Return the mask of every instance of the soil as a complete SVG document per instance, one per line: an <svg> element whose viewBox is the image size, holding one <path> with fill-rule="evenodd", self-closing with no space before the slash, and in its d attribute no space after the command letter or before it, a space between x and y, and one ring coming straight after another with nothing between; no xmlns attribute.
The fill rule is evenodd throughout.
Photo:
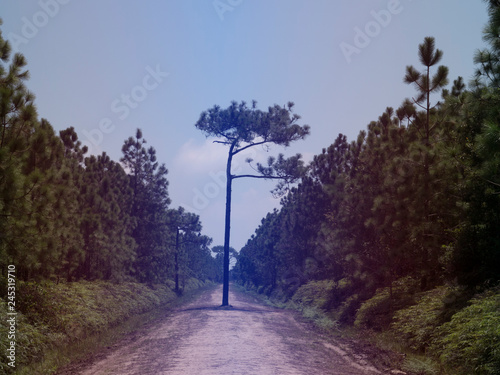
<svg viewBox="0 0 500 375"><path fill-rule="evenodd" d="M263 305L249 295L230 289L229 300L232 306L221 308L220 304L222 297L222 288L218 287L200 296L190 303L179 308L160 321L134 333L114 346L82 362L70 365L57 374L62 375L76 374L83 375L148 375L177 375L246 374L259 375L276 374L283 375L320 374L351 375L405 374L389 366L399 359L397 354L381 351L364 343L324 335L293 311L272 308Z"/></svg>

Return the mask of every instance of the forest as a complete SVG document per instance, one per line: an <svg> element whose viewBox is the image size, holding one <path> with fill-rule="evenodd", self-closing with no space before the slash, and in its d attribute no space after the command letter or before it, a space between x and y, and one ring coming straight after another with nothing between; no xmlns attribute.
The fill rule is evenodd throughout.
<svg viewBox="0 0 500 375"><path fill-rule="evenodd" d="M488 1L490 21L483 34L490 48L477 51L474 61L478 69L472 82L449 76L447 67L439 64L444 53L432 36L426 37L415 50L421 65L407 67L401 82L415 88L412 98L403 98L399 108L388 107L353 140L341 134L304 167L299 182L281 189L281 207L268 214L242 249L230 250L237 261L231 272L232 281L282 303L292 302L319 309L336 324L376 331L390 330L417 353L432 353L450 366L457 365L462 373L497 374L500 368L500 114L500 5L494 0ZM222 283L224 247L210 248L212 239L203 234L200 217L180 207L172 209L168 191L168 168L157 159L154 147L148 145L141 129L124 141L120 161L111 160L107 154L89 155L72 126L57 134L49 122L37 115L34 94L27 89L27 62L21 54L12 54L10 44L0 36L0 275L4 286L10 265L15 265L17 279L27 285L102 281L118 284L133 282L148 285L169 284L179 295L190 278ZM6 290L1 290L0 298L7 300Z"/></svg>
<svg viewBox="0 0 500 375"><path fill-rule="evenodd" d="M434 38L428 36L418 48L421 67L407 66L403 81L415 88L415 96L403 100L399 108L389 107L350 143L342 134L329 146L316 155L298 185L291 188L281 201L281 209L268 213L240 253L234 273L236 279L271 289L281 287L291 291L309 280L344 280L353 289L368 294L381 287L391 288L398 279L413 278L424 291L451 279L470 287L493 285L500 279L499 195L500 191L499 115L500 47L497 42L500 11L497 5L490 5L492 23L486 36L491 42L491 50L479 51L475 58L478 67L475 79L467 89L462 77L454 79L451 90L445 88L448 83L448 67L437 65L444 52L435 47ZM433 94L440 94L439 100L433 100Z"/></svg>

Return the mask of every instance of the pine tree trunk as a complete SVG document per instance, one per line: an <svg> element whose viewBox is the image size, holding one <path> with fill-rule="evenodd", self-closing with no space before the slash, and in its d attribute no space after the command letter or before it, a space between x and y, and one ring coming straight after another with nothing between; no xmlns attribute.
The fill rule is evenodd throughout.
<svg viewBox="0 0 500 375"><path fill-rule="evenodd" d="M179 229L177 226L176 235L176 242L175 261L175 290L177 294L179 291L179 266L178 262L179 242Z"/></svg>
<svg viewBox="0 0 500 375"><path fill-rule="evenodd" d="M230 226L231 204L232 180L231 169L231 165L232 161L233 151L235 144L232 144L230 148L229 153L226 171L226 202L225 225L224 252L223 265L223 293L222 306L228 306L229 304L228 293L229 295L229 257L230 235Z"/></svg>

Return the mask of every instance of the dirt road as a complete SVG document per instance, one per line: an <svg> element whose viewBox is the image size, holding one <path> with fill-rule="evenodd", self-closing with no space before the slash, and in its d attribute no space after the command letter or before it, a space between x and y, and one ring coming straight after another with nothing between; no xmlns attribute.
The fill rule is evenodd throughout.
<svg viewBox="0 0 500 375"><path fill-rule="evenodd" d="M221 298L221 287L200 296L193 302L183 307L142 334L137 340L120 345L105 358L92 363L77 373L81 375L131 375L135 374L168 375L206 375L247 374L258 375L277 374L281 375L304 374L365 375L390 374L390 370L377 369L368 363L364 355L347 355L351 351L348 346L339 342L332 342L312 330L310 326L290 311L275 309L260 304L250 296L232 291L230 293L231 309L219 309Z"/></svg>

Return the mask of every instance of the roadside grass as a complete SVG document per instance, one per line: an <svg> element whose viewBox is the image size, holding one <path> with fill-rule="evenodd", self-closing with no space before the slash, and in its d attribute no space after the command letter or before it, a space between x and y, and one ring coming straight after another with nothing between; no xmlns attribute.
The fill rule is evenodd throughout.
<svg viewBox="0 0 500 375"><path fill-rule="evenodd" d="M104 352L114 344L128 335L148 325L148 324L166 316L166 311L172 307L168 302L165 306L158 307L153 311L129 318L125 321L114 327L108 329L101 333L95 334L81 340L78 340L68 345L57 347L47 352L42 361L21 368L18 373L19 375L42 374L51 374L71 363L82 361L96 353Z"/></svg>
<svg viewBox="0 0 500 375"><path fill-rule="evenodd" d="M434 358L428 355L416 352L410 348L404 343L391 331L386 331L378 332L362 330L355 328L343 329L346 336L356 339L367 341L374 346L382 350L391 352L400 353L404 358L400 364L395 362L391 364L405 372L412 375L456 375L455 373L449 372Z"/></svg>
<svg viewBox="0 0 500 375"><path fill-rule="evenodd" d="M419 356L414 354L406 358L402 368L405 371L407 371L413 374L422 375L439 375L444 374L442 369L438 368L441 367L433 360L427 357Z"/></svg>
<svg viewBox="0 0 500 375"><path fill-rule="evenodd" d="M60 368L74 362L78 362L93 354L105 351L115 343L127 335L144 327L154 321L166 316L169 310L193 298L202 291L212 287L212 283L205 283L194 279L186 282L185 293L179 298L168 285L147 286L135 283L114 284L100 281L58 284L46 282L42 284L26 283L19 288L19 295L23 297L23 302L19 308L16 359L16 374L22 375L41 374L53 374ZM14 373L13 369L6 366L2 369L6 374ZM0 332L7 328L0 323Z"/></svg>
<svg viewBox="0 0 500 375"><path fill-rule="evenodd" d="M259 301L271 307L292 310L300 312L302 316L324 332L332 334L339 331L339 325L337 321L323 309L311 303L307 305L295 300L289 300L285 302L281 297L276 295L272 296L268 296L264 294L261 294L254 290L249 289L237 284L233 284L233 287L243 293L249 294Z"/></svg>

